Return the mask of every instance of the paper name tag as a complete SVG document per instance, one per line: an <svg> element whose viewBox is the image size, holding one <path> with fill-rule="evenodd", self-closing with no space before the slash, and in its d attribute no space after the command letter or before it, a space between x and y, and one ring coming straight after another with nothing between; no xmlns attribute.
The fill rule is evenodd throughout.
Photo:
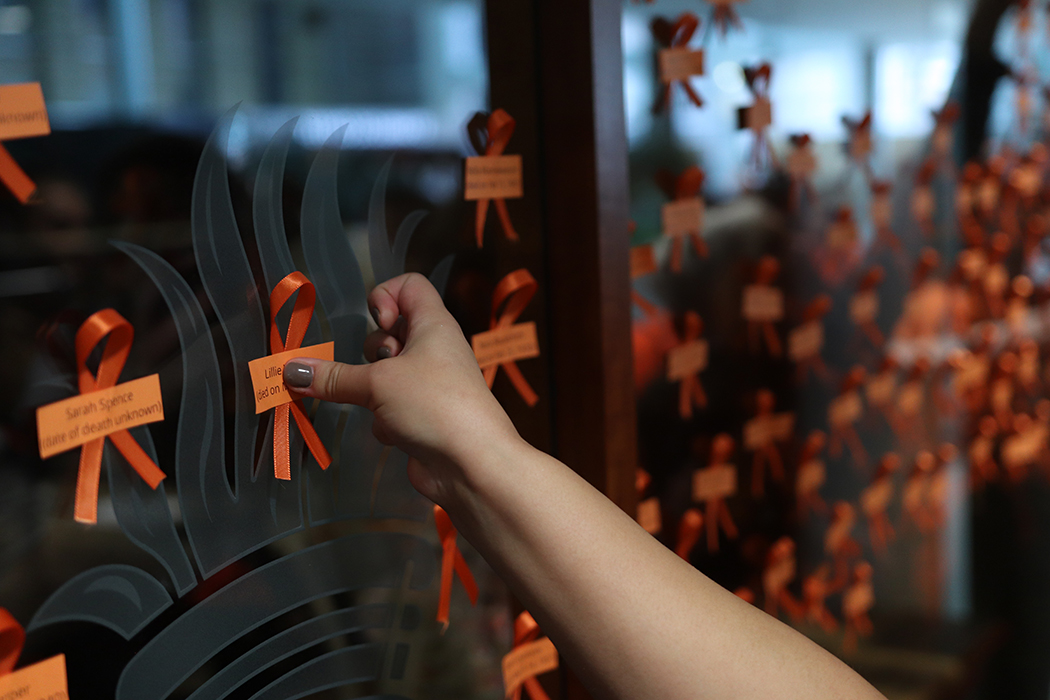
<svg viewBox="0 0 1050 700"><path fill-rule="evenodd" d="M969 390L979 388L986 384L990 368L988 360L981 356L970 355L962 362L953 379L953 388L959 396Z"/></svg>
<svg viewBox="0 0 1050 700"><path fill-rule="evenodd" d="M774 441L781 441L789 438L794 426L794 413L782 413L774 415L757 417L745 423L743 430L744 445L746 449L755 450L762 448Z"/></svg>
<svg viewBox="0 0 1050 700"><path fill-rule="evenodd" d="M929 187L920 187L914 191L912 196L911 207L913 215L917 220L923 221L928 219L934 214L935 204L933 194Z"/></svg>
<svg viewBox="0 0 1050 700"><path fill-rule="evenodd" d="M526 680L558 668L558 652L548 637L544 637L514 649L502 658L502 668L506 697L511 697L520 685Z"/></svg>
<svg viewBox="0 0 1050 700"><path fill-rule="evenodd" d="M651 274L657 271L658 267L654 249L651 245L643 245L634 247L630 249L630 274L632 280Z"/></svg>
<svg viewBox="0 0 1050 700"><path fill-rule="evenodd" d="M693 475L692 484L692 496L695 501L703 502L732 496L737 490L737 475L735 465L717 465L706 468L696 470Z"/></svg>
<svg viewBox="0 0 1050 700"><path fill-rule="evenodd" d="M852 424L858 420L862 414L862 405L861 398L858 392L852 391L836 398L830 403L828 411L828 422L837 427L844 427Z"/></svg>
<svg viewBox="0 0 1050 700"><path fill-rule="evenodd" d="M668 365L667 380L672 381L677 381L696 374L706 368L708 363L708 343L704 340L695 340L671 349L668 355Z"/></svg>
<svg viewBox="0 0 1050 700"><path fill-rule="evenodd" d="M824 461L815 459L806 462L800 467L796 484L796 491L800 494L804 494L816 491L819 487L823 485L826 479L826 469Z"/></svg>
<svg viewBox="0 0 1050 700"><path fill-rule="evenodd" d="M842 605L844 615L848 618L860 616L868 612L874 605L874 598L873 587L869 584L860 584L849 588L843 595L843 601Z"/></svg>
<svg viewBox="0 0 1050 700"><path fill-rule="evenodd" d="M878 406L883 406L888 405L896 388L896 379L894 375L890 373L884 373L876 376L867 383L865 388L868 401L872 404Z"/></svg>
<svg viewBox="0 0 1050 700"><path fill-rule="evenodd" d="M754 104L748 107L741 108L741 127L749 129L753 131L759 131L771 125L771 104L768 99L759 97L755 100Z"/></svg>
<svg viewBox="0 0 1050 700"><path fill-rule="evenodd" d="M252 360L248 363L255 399L255 412L258 414L275 407L292 401L297 397L290 393L284 383L283 368L288 361L297 358L312 358L330 361L334 361L334 341L322 344L294 349Z"/></svg>
<svg viewBox="0 0 1050 700"><path fill-rule="evenodd" d="M746 320L757 322L767 322L778 321L783 317L784 309L784 299L781 290L763 285L751 285L744 288L742 313Z"/></svg>
<svg viewBox="0 0 1050 700"><path fill-rule="evenodd" d="M787 171L792 177L800 179L805 179L815 171L817 167L816 158L810 148L797 148L789 154L786 163Z"/></svg>
<svg viewBox="0 0 1050 700"><path fill-rule="evenodd" d="M860 499L861 510L867 515L872 516L881 513L887 508L892 496L892 483L886 479L875 483L862 491Z"/></svg>
<svg viewBox="0 0 1050 700"><path fill-rule="evenodd" d="M860 292L851 298L849 309L850 317L857 325L862 325L874 322L879 309L879 301L875 291Z"/></svg>
<svg viewBox="0 0 1050 700"><path fill-rule="evenodd" d="M661 82L670 83L677 80L684 80L694 75L702 75L704 71L704 52L700 50L693 50L686 47L675 47L661 50L658 55L658 65Z"/></svg>
<svg viewBox="0 0 1050 700"><path fill-rule="evenodd" d="M889 197L880 195L875 197L870 207L870 211L873 222L877 229L884 229L889 228L892 220L892 205Z"/></svg>
<svg viewBox="0 0 1050 700"><path fill-rule="evenodd" d="M1005 266L1000 263L988 267L985 273L984 280L984 288L987 293L995 295L1000 295L1005 291L1009 284L1009 276Z"/></svg>
<svg viewBox="0 0 1050 700"><path fill-rule="evenodd" d="M857 230L855 225L850 221L836 221L830 225L826 237L826 243L829 248L836 249L848 248L856 244L857 240Z"/></svg>
<svg viewBox="0 0 1050 700"><path fill-rule="evenodd" d="M660 532L662 528L662 518L659 499L655 495L638 503L636 520L642 528L651 534L656 534Z"/></svg>
<svg viewBox="0 0 1050 700"><path fill-rule="evenodd" d="M508 362L536 357L540 355L535 323L528 322L495 329L472 336L471 344L479 366L483 369Z"/></svg>
<svg viewBox="0 0 1050 700"><path fill-rule="evenodd" d="M1001 451L1003 464L1009 468L1013 469L1033 463L1046 445L1046 436L1043 430L1035 429L1012 436L1003 441Z"/></svg>
<svg viewBox="0 0 1050 700"><path fill-rule="evenodd" d="M898 398L898 408L903 414L911 416L916 414L921 410L923 399L923 389L921 385L915 382L911 382L901 388Z"/></svg>
<svg viewBox="0 0 1050 700"><path fill-rule="evenodd" d="M823 345L824 339L823 325L819 322L810 322L791 331L788 337L788 349L789 357L794 361L801 361L819 355Z"/></svg>
<svg viewBox="0 0 1050 700"><path fill-rule="evenodd" d="M661 211L662 226L664 235L671 237L678 237L693 234L700 234L703 225L704 205L703 201L697 197L675 200L663 205Z"/></svg>
<svg viewBox="0 0 1050 700"><path fill-rule="evenodd" d="M6 140L46 135L50 133L50 127L40 83L22 83L0 86L0 140Z"/></svg>
<svg viewBox="0 0 1050 700"><path fill-rule="evenodd" d="M464 197L467 200L521 198L523 194L522 173L522 159L520 155L501 155L499 156L484 156L468 157L466 161Z"/></svg>
<svg viewBox="0 0 1050 700"><path fill-rule="evenodd" d="M106 389L79 395L38 408L36 413L40 456L44 459L116 432L138 426L164 420L159 375L153 374Z"/></svg>
<svg viewBox="0 0 1050 700"><path fill-rule="evenodd" d="M0 677L0 700L68 700L68 690L65 659L64 655L59 655Z"/></svg>

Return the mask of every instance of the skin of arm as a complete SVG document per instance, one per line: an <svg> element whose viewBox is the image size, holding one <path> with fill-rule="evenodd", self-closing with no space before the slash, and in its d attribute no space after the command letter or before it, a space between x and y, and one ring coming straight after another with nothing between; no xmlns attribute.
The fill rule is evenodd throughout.
<svg viewBox="0 0 1050 700"><path fill-rule="evenodd" d="M304 358L286 365L285 379L300 395L364 406L374 413L373 432L379 440L409 453L409 477L415 489L445 509L460 532L497 571L596 697L623 699L639 698L731 700L880 698L884 697L841 661L789 627L726 591L668 550L572 470L523 441L486 385L460 328L426 278L410 273L381 284L369 296L369 307L379 328L364 344L369 365L348 365Z"/></svg>

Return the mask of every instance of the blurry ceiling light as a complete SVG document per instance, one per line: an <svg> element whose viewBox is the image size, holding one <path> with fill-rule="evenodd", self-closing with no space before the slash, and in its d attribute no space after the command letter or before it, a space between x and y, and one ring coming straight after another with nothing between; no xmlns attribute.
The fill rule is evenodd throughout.
<svg viewBox="0 0 1050 700"><path fill-rule="evenodd" d="M30 9L24 5L12 5L10 6L0 7L0 35L16 35L25 33L30 28L32 17Z"/></svg>
<svg viewBox="0 0 1050 700"><path fill-rule="evenodd" d="M716 66L711 73L716 86L724 92L732 94L744 90L746 86L745 80L741 66L737 63L732 61L723 61Z"/></svg>

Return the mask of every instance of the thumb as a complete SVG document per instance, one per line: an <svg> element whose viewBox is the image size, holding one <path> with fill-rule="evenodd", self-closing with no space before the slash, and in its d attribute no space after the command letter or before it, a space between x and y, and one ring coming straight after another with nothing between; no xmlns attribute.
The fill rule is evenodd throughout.
<svg viewBox="0 0 1050 700"><path fill-rule="evenodd" d="M347 403L370 408L372 400L372 392L370 371L371 367L367 365L354 365L311 358L295 358L287 362L284 369L284 380L287 387L297 394L338 403Z"/></svg>

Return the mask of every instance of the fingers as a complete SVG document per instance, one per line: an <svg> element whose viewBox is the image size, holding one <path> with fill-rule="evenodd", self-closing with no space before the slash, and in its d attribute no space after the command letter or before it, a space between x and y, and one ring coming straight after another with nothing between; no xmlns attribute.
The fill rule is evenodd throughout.
<svg viewBox="0 0 1050 700"><path fill-rule="evenodd" d="M363 347L363 352L364 356L368 362L372 362L397 356L403 348L403 342L396 336L380 330L372 333L366 338Z"/></svg>
<svg viewBox="0 0 1050 700"><path fill-rule="evenodd" d="M389 280L377 286L371 293L368 299L370 312L380 329L391 332L399 316L403 316L407 323L411 326L436 314L447 315L445 307L438 293L426 278L416 273L409 273Z"/></svg>
<svg viewBox="0 0 1050 700"><path fill-rule="evenodd" d="M297 358L287 362L284 369L284 382L296 394L339 403L348 403L370 408L372 401L372 389L369 365L353 365L310 358Z"/></svg>

